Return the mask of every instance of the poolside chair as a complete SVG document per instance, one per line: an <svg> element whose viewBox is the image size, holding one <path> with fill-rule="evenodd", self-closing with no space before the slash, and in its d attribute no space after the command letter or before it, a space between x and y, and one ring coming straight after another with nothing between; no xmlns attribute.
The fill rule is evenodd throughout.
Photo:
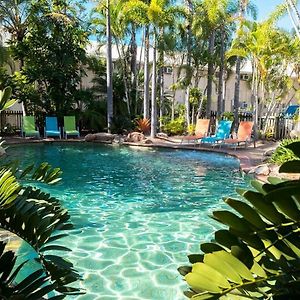
<svg viewBox="0 0 300 300"><path fill-rule="evenodd" d="M185 141L189 142L193 142L196 143L196 141L206 136L207 136L209 127L210 119L198 119L196 125L195 131L195 135L186 136L182 137L181 144Z"/></svg>
<svg viewBox="0 0 300 300"><path fill-rule="evenodd" d="M75 116L64 116L64 136L67 140L68 136L75 136L79 137L80 135L79 130L77 127L76 129Z"/></svg>
<svg viewBox="0 0 300 300"><path fill-rule="evenodd" d="M44 134L45 138L52 137L58 136L61 140L61 129L59 126L58 128L57 117L46 117L46 122Z"/></svg>
<svg viewBox="0 0 300 300"><path fill-rule="evenodd" d="M203 143L209 143L213 145L218 143L226 139L227 138L229 138L232 125L232 121L222 120L218 123L217 129L215 135L209 137L205 137L200 140L202 144Z"/></svg>
<svg viewBox="0 0 300 300"><path fill-rule="evenodd" d="M235 138L231 138L223 140L220 146L227 145L231 145L235 147L236 148L241 143L245 143L245 147L247 147L247 143L250 142L251 138L252 129L253 129L254 122L250 121L241 121L238 128L237 137Z"/></svg>
<svg viewBox="0 0 300 300"><path fill-rule="evenodd" d="M38 130L36 130L35 121L34 116L23 116L22 119L22 132L21 130L22 136L27 137L36 137L40 138L40 134Z"/></svg>

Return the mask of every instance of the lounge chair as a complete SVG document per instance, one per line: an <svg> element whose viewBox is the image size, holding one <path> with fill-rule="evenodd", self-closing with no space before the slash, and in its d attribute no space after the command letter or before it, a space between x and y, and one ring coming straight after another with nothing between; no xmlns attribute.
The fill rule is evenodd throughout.
<svg viewBox="0 0 300 300"><path fill-rule="evenodd" d="M36 130L35 121L34 116L23 116L22 121L22 136L27 137L36 137L40 138L40 134L38 130Z"/></svg>
<svg viewBox="0 0 300 300"><path fill-rule="evenodd" d="M207 136L209 127L210 120L208 119L198 119L196 125L195 131L195 135L186 136L182 137L181 143L183 143L185 141L189 142L188 143L192 141L192 142L196 143L196 141L206 136Z"/></svg>
<svg viewBox="0 0 300 300"><path fill-rule="evenodd" d="M64 136L67 140L68 136L75 136L79 137L80 135L79 130L77 127L76 129L75 116L65 116L64 119Z"/></svg>
<svg viewBox="0 0 300 300"><path fill-rule="evenodd" d="M230 133L232 125L232 121L223 120L219 122L217 128L215 135L209 137L205 137L200 140L202 142L200 143L205 143L216 144L224 140L230 136Z"/></svg>
<svg viewBox="0 0 300 300"><path fill-rule="evenodd" d="M241 121L238 128L237 136L236 138L232 138L226 139L219 145L221 146L225 145L234 146L236 150L236 147L241 143L245 143L245 147L247 147L247 143L249 143L251 139L251 135L254 123L255 122L249 121Z"/></svg>
<svg viewBox="0 0 300 300"><path fill-rule="evenodd" d="M46 117L46 124L44 134L45 138L52 137L58 136L61 140L61 129L59 126L58 128L57 117Z"/></svg>

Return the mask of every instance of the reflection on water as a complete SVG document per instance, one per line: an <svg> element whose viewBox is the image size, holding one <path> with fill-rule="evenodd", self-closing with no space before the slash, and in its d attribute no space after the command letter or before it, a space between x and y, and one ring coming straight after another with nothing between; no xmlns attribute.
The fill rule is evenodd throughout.
<svg viewBox="0 0 300 300"><path fill-rule="evenodd" d="M245 184L238 171L238 161L232 158L216 154L188 151L161 150L119 147L92 145L33 145L9 148L9 153L20 157L24 163L36 161L47 161L54 166L60 166L64 173L62 182L55 186L48 188L50 192L61 200L63 204L69 211L76 229L62 242L74 251L66 254L83 276L84 280L79 284L88 291L86 295L77 297L77 299L138 299L165 300L184 299L182 292L186 287L177 270L178 266L187 263L187 254L199 252L199 243L212 238L212 233L218 225L207 216L211 211L223 205L222 196L234 193L234 188Z"/></svg>

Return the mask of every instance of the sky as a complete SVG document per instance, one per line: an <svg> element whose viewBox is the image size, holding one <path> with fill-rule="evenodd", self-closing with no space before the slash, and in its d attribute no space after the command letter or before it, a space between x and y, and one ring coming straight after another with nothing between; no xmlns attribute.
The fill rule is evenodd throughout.
<svg viewBox="0 0 300 300"><path fill-rule="evenodd" d="M253 1L256 5L258 9L258 20L264 20L268 15L269 17L270 12L274 11L277 5L281 4L285 1L283 0L253 0ZM280 20L278 24L279 26L289 30L292 29L293 26L288 16L285 16ZM300 4L297 5L298 9L300 10Z"/></svg>

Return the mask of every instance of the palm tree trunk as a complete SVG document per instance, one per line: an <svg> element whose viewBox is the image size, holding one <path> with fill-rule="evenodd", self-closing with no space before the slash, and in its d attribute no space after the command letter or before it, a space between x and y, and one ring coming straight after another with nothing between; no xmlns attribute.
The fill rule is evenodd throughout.
<svg viewBox="0 0 300 300"><path fill-rule="evenodd" d="M223 90L224 78L223 80L224 75L224 71L225 53L225 40L224 42L225 36L225 32L224 27L222 27L221 32L221 40L220 59L219 77L218 80L218 96L217 115L219 116L222 114L223 110L223 103L224 99Z"/></svg>
<svg viewBox="0 0 300 300"><path fill-rule="evenodd" d="M106 23L107 45L107 128L109 133L111 133L112 122L113 114L113 85L112 76L113 78L112 69L112 37L111 33L110 14L110 0L107 0L107 10Z"/></svg>
<svg viewBox="0 0 300 300"><path fill-rule="evenodd" d="M164 105L164 51L163 46L164 32L164 28L162 27L160 28L159 37L160 41L159 56L159 68L160 66L159 73L159 92L160 90L159 97L159 122L160 130L162 130L162 125L163 127L162 121Z"/></svg>
<svg viewBox="0 0 300 300"><path fill-rule="evenodd" d="M172 99L171 116L171 120L173 121L175 117L175 103L176 93L176 89L174 88L175 82L175 62L172 66L172 84L173 88Z"/></svg>
<svg viewBox="0 0 300 300"><path fill-rule="evenodd" d="M239 112L240 92L240 79L241 61L241 57L237 57L236 66L236 70L235 83L233 107L234 113L234 128L237 129L239 120ZM246 6L249 2L246 0L240 0L239 3L239 10L238 14L240 20L237 27L238 29L236 30L240 30L242 23L241 19L244 17Z"/></svg>
<svg viewBox="0 0 300 300"><path fill-rule="evenodd" d="M241 57L237 57L236 64L235 84L234 91L233 112L234 110L234 128L236 129L238 125L239 104L240 96L240 79L241 61Z"/></svg>
<svg viewBox="0 0 300 300"><path fill-rule="evenodd" d="M150 115L149 102L149 87L150 83L149 76L149 25L146 25L145 32L145 47L144 52L145 50L144 61L144 103L143 101L144 106L143 110L145 119L149 119Z"/></svg>
<svg viewBox="0 0 300 300"><path fill-rule="evenodd" d="M128 85L127 70L127 63L125 58L124 60L125 55L121 55L120 47L119 44L118 39L115 39L117 51L120 58L121 64L122 62L123 70L123 80L125 92L125 96L127 107L128 114L129 116L131 115L130 108L130 101Z"/></svg>
<svg viewBox="0 0 300 300"><path fill-rule="evenodd" d="M136 30L135 26L132 26L131 40L130 44L131 64L131 73L132 93L132 99L134 99L135 100L133 104L134 106L134 113L137 114L137 68L137 47L136 34Z"/></svg>
<svg viewBox="0 0 300 300"><path fill-rule="evenodd" d="M157 69L156 54L157 48L156 50L157 45L155 28L152 29L154 30L153 37L153 57L152 76L152 86L151 105L151 138L155 138L157 133L157 104L156 100L157 84Z"/></svg>
<svg viewBox="0 0 300 300"><path fill-rule="evenodd" d="M192 72L191 63L191 57L192 37L192 27L191 20L193 12L192 0L185 0L185 4L187 8L189 16L188 18L188 22L187 43L187 72ZM186 125L189 126L190 124L190 104L189 100L190 94L190 86L191 82L190 82L192 77L189 73L188 76L188 81L185 94L185 98L186 118Z"/></svg>
<svg viewBox="0 0 300 300"><path fill-rule="evenodd" d="M209 57L208 70L207 89L207 101L206 114L207 118L209 118L211 113L212 95L212 86L213 82L214 64L213 59L215 40L215 30L212 30L209 40Z"/></svg>
<svg viewBox="0 0 300 300"><path fill-rule="evenodd" d="M298 10L294 1L295 0L286 0L287 8L289 15L290 18L293 24L293 26L295 30L298 37L300 38L300 14ZM296 18L296 21L291 11L292 8L292 12L293 11Z"/></svg>

